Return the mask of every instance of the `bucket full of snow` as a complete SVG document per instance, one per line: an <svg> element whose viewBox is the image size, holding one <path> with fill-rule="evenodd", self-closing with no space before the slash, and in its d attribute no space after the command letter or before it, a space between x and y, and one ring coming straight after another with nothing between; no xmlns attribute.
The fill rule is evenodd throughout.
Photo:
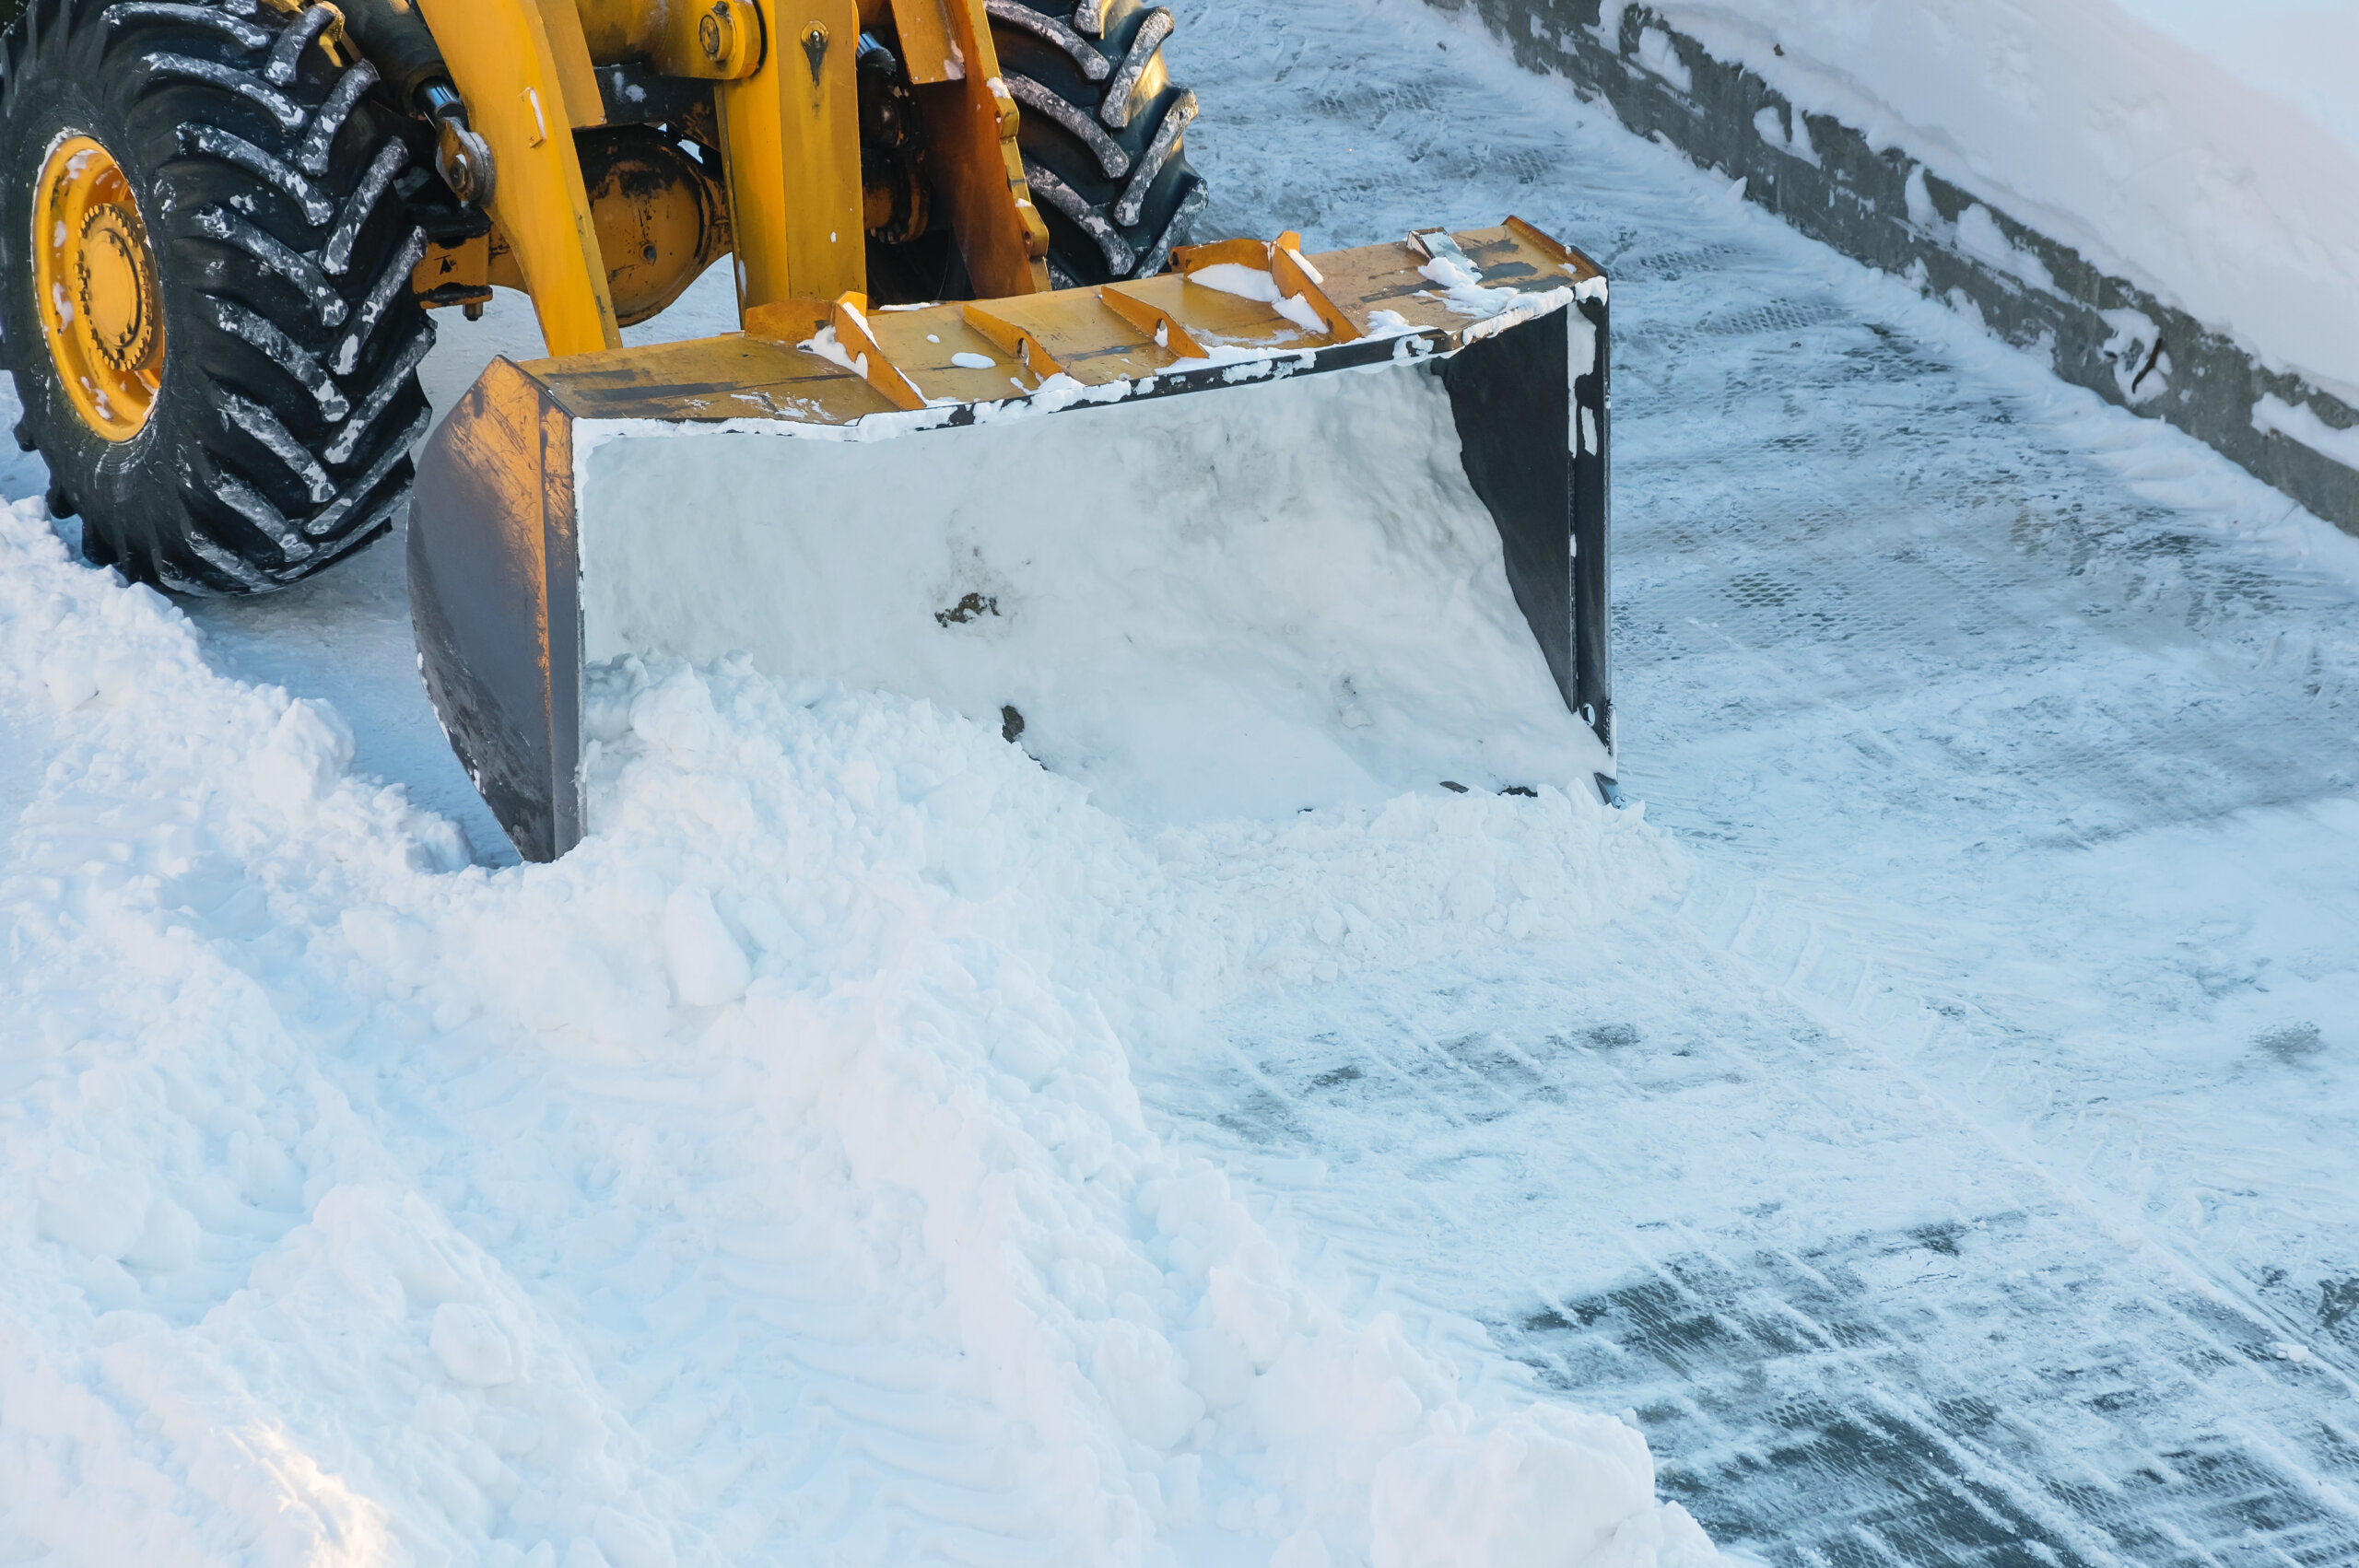
<svg viewBox="0 0 2359 1568"><path fill-rule="evenodd" d="M754 308L739 335L522 365L497 361L435 435L421 462L409 544L413 606L426 684L461 758L523 855L554 859L584 835L582 681L591 666L651 652L705 661L741 652L766 673L920 696L995 729L1119 814L1154 822L1269 815L1426 788L1604 787L1614 775L1607 610L1607 301L1604 277L1590 261L1513 218L1501 228L1305 257L1295 235L1185 250L1158 279L978 303L867 311L857 298Z"/></svg>

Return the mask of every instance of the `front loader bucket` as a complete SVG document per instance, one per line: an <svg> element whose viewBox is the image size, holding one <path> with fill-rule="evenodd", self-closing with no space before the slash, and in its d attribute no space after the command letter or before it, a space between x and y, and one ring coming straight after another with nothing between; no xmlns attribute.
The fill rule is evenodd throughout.
<svg viewBox="0 0 2359 1568"><path fill-rule="evenodd" d="M707 661L743 651L766 672L920 696L1002 731L1117 813L1160 821L1278 813L1424 789L1610 788L1614 771L1607 608L1607 291L1595 265L1513 218L1501 228L1320 255L1237 240L1181 254L1181 272L1120 287L863 313L855 301L757 308L740 335L490 369L444 422L421 458L408 546L412 600L425 682L456 751L523 856L552 860L584 836L583 671L628 653Z"/></svg>

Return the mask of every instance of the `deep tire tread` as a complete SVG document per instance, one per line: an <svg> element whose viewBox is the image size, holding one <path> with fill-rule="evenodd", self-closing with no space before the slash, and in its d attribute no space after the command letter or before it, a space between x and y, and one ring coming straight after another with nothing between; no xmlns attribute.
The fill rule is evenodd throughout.
<svg viewBox="0 0 2359 1568"><path fill-rule="evenodd" d="M147 0L134 0L112 9L108 18L110 27L120 27L134 21L153 20L182 22L220 30L249 51L270 46L270 33L242 19L245 13L203 5L181 3L151 3Z"/></svg>
<svg viewBox="0 0 2359 1568"><path fill-rule="evenodd" d="M229 68L214 61L175 53L160 53L146 55L140 62L151 85L182 79L205 82L248 99L269 113L283 127L289 130L299 129L308 122L308 113L288 96L253 73Z"/></svg>
<svg viewBox="0 0 2359 1568"><path fill-rule="evenodd" d="M340 327L350 315L350 307L312 257L300 253L236 213L217 205L208 205L195 212L194 219L200 230L240 250L259 265L273 271L310 301L322 327Z"/></svg>
<svg viewBox="0 0 2359 1568"><path fill-rule="evenodd" d="M330 274L341 275L349 269L359 236L394 178L407 166L409 154L406 146L398 140L389 140L381 146L357 189L346 201L337 223L322 252L322 263Z"/></svg>
<svg viewBox="0 0 2359 1568"><path fill-rule="evenodd" d="M994 20L1012 25L1062 48L1090 81L1103 81L1112 74L1113 65L1090 41L1065 21L1016 0L986 0L987 14Z"/></svg>
<svg viewBox="0 0 2359 1568"><path fill-rule="evenodd" d="M1205 203L1204 187L1184 155L1184 132L1199 112L1195 94L1168 78L1161 51L1174 26L1168 10L1136 0L1085 0L1071 7L1062 0L986 0L1003 78L1022 114L1019 139L1027 180L1050 233L1050 273L1059 287L1094 285L1158 273Z"/></svg>
<svg viewBox="0 0 2359 1568"><path fill-rule="evenodd" d="M1133 100L1139 83L1176 26L1170 11L1158 6L1150 12L1133 36L1121 66L1114 75L1100 103L1099 117L1111 130L1120 131L1128 126L1134 109Z"/></svg>
<svg viewBox="0 0 2359 1568"><path fill-rule="evenodd" d="M407 284L426 239L391 186L410 162L409 145L368 98L378 76L365 62L339 68L316 45L327 14L315 8L288 17L244 0L33 0L0 45L0 151L5 151L11 216L0 227L5 352L27 409L20 433L49 459L56 511L82 504L86 556L175 591L248 594L294 583L384 532L408 493L412 448L431 420L417 374L434 333ZM111 448L85 429L57 392L15 232L29 232L30 186L55 127L71 124L99 135L134 175L164 281L165 381L147 430Z"/></svg>

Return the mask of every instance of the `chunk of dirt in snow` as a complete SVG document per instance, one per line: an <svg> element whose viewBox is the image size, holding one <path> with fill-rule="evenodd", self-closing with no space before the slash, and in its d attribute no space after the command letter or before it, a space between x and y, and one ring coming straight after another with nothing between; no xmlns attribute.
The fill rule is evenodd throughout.
<svg viewBox="0 0 2359 1568"><path fill-rule="evenodd" d="M2262 1032L2255 1036L2253 1043L2258 1048L2285 1064L2294 1065L2317 1055L2322 1048L2322 1035L2319 1026L2314 1023L2304 1021L2281 1025Z"/></svg>

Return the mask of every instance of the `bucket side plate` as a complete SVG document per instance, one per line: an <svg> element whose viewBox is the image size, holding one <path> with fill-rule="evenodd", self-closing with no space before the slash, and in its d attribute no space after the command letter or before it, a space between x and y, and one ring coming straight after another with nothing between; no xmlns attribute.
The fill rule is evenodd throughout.
<svg viewBox="0 0 2359 1568"><path fill-rule="evenodd" d="M545 383L499 359L478 380L433 436L419 462L407 547L410 596L421 674L447 737L480 792L524 859L551 860L580 839L583 828L578 779L581 676L572 416L551 398Z"/></svg>
<svg viewBox="0 0 2359 1568"><path fill-rule="evenodd" d="M1610 357L1609 302L1601 296L1469 345L1444 363L1467 476L1499 528L1508 581L1568 708L1591 726L1610 753L1614 747L1611 685L1609 400Z"/></svg>

